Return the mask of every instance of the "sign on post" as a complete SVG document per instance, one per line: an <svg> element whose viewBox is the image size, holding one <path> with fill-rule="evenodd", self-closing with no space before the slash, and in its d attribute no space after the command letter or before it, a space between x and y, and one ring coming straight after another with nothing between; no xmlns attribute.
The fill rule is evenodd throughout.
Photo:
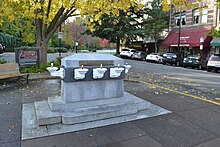
<svg viewBox="0 0 220 147"><path fill-rule="evenodd" d="M62 35L63 36L62 32L58 32L58 39L62 39Z"/></svg>
<svg viewBox="0 0 220 147"><path fill-rule="evenodd" d="M20 64L18 65L21 66L37 65L38 65L38 69L39 67L39 50L37 49L16 49L15 52L16 63Z"/></svg>

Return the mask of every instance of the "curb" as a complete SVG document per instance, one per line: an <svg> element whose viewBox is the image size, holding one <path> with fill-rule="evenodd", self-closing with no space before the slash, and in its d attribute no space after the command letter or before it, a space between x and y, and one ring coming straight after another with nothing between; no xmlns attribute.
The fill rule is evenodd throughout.
<svg viewBox="0 0 220 147"><path fill-rule="evenodd" d="M29 80L33 80L42 79L59 79L59 77L54 77L52 76L48 73L31 73L33 74L29 74Z"/></svg>

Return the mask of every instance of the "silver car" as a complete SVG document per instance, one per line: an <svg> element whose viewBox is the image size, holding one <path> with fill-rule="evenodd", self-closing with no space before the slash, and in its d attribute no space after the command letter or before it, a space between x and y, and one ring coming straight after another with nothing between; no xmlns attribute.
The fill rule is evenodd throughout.
<svg viewBox="0 0 220 147"><path fill-rule="evenodd" d="M215 70L213 71L218 72L219 69L220 71L220 54L215 54L211 56L208 61L207 66L207 71L210 72L211 70Z"/></svg>
<svg viewBox="0 0 220 147"><path fill-rule="evenodd" d="M122 51L120 53L120 57L124 58L123 57L131 58L131 56L132 56L135 51L136 53L136 50L134 49L124 48L126 49L122 49Z"/></svg>
<svg viewBox="0 0 220 147"><path fill-rule="evenodd" d="M152 53L146 56L146 61L150 61L160 63L162 63L162 56L161 56L157 53Z"/></svg>

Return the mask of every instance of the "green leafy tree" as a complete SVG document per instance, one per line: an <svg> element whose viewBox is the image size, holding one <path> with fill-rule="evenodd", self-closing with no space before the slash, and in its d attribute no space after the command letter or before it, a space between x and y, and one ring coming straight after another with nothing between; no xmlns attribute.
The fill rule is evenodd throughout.
<svg viewBox="0 0 220 147"><path fill-rule="evenodd" d="M220 38L220 27L218 28L212 28L211 33L207 35L209 35L215 37Z"/></svg>
<svg viewBox="0 0 220 147"><path fill-rule="evenodd" d="M144 10L147 15L147 18L143 20L144 27L144 31L143 31L146 36L150 36L153 40L154 38L155 46L155 52L158 52L157 45L158 40L161 39L161 35L163 31L169 27L169 14L166 12L162 11L163 8L162 7L161 0L153 0L152 2L148 2L147 6Z"/></svg>
<svg viewBox="0 0 220 147"><path fill-rule="evenodd" d="M0 42L4 47L5 45L5 51L15 51L13 49L18 46L22 44L21 42L17 40L15 36L1 32L0 33Z"/></svg>
<svg viewBox="0 0 220 147"><path fill-rule="evenodd" d="M126 39L127 38L131 39L138 35L142 35L142 32L139 27L140 24L137 19L140 17L136 7L130 7L128 11L127 12L121 11L120 11L119 15L115 16L110 15L106 14L103 14L98 21L93 21L92 26L94 26L94 30L93 31L87 30L87 32L86 33L94 35L92 36L97 36L101 38L107 39L111 42L117 43L116 44L116 54L119 54L120 42L122 39ZM101 24L100 22L101 20Z"/></svg>

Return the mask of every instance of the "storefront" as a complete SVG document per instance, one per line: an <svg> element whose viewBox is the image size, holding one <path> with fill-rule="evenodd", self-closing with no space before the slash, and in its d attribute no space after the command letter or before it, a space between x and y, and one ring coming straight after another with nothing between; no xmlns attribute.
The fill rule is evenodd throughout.
<svg viewBox="0 0 220 147"><path fill-rule="evenodd" d="M174 30L172 30L162 43L160 47L163 48L167 48L167 51L170 51L181 52L184 57L190 55L201 55L205 57L207 57L211 47L210 46L210 42L212 39L212 37L207 35L210 31L212 29L208 28L182 28L180 32L180 34L178 29ZM179 45L179 49L178 46L178 37L180 40Z"/></svg>
<svg viewBox="0 0 220 147"><path fill-rule="evenodd" d="M212 46L211 51L210 49L210 54L220 54L220 38L215 38L215 36L211 42L210 41L210 46Z"/></svg>

